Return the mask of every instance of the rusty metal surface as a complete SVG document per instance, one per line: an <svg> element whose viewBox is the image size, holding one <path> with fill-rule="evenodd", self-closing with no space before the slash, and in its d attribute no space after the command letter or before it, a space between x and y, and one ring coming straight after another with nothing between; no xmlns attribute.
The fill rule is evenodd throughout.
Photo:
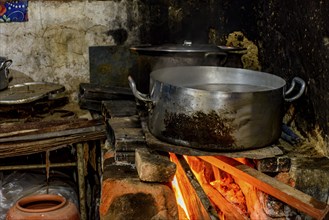
<svg viewBox="0 0 329 220"><path fill-rule="evenodd" d="M207 113L201 111L197 111L191 115L189 115L182 113L170 113L166 112L164 120L165 128L162 132L163 136L179 140L188 140L192 147L211 149L217 149L220 145L231 150L234 143L234 138L233 134L234 130L233 118L226 118L222 115L219 114L214 111Z"/></svg>

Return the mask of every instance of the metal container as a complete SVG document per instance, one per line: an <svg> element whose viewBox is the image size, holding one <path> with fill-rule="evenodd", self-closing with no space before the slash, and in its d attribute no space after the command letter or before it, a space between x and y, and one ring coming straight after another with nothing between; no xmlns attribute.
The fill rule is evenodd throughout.
<svg viewBox="0 0 329 220"><path fill-rule="evenodd" d="M150 56L157 57L157 61L154 67L155 69L164 68L162 67L189 65L210 65L221 66L225 64L227 60L228 53L233 52L242 51L246 50L245 48L226 46L222 46L210 44L194 44L190 41L184 41L184 44L175 44L153 45L143 45L131 47L130 50L136 52L141 55L146 55Z"/></svg>
<svg viewBox="0 0 329 220"><path fill-rule="evenodd" d="M135 77L136 84L141 92L147 93L149 90L149 84L145 85L145 81L150 81L149 73L155 70L169 67L184 66L221 66L240 67L242 66L241 57L246 50L246 48L216 45L212 44L195 44L190 41L185 41L181 44L146 45L134 46L130 48L131 52L138 54L137 58L138 72Z"/></svg>
<svg viewBox="0 0 329 220"><path fill-rule="evenodd" d="M3 90L7 88L9 84L9 69L8 69L11 64L12 64L12 60L9 60L2 57L0 57L0 90Z"/></svg>
<svg viewBox="0 0 329 220"><path fill-rule="evenodd" d="M305 82L296 76L292 81L290 88L286 90L286 81L275 75L263 72L235 68L208 66L184 66L159 69L150 74L150 94L143 94L138 91L132 78L127 79L136 98L148 103L149 113L148 125L151 133L159 139L170 143L200 149L222 151L232 151L258 148L266 146L276 141L281 135L284 101L292 101L300 97L305 89ZM296 95L288 98L289 94L299 88ZM297 82L300 86L295 86Z"/></svg>

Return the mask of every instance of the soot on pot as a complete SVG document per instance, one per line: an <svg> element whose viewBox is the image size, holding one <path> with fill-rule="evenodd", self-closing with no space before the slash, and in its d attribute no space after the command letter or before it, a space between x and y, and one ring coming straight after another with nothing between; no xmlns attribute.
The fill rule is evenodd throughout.
<svg viewBox="0 0 329 220"><path fill-rule="evenodd" d="M175 139L186 140L192 145L190 147L209 149L215 150L216 149L226 149L230 148L234 145L233 130L234 132L233 119L226 118L218 114L214 111L210 111L209 113L198 111L190 115L182 113L171 113L167 111L165 113L164 125L165 123L165 129L162 133L162 135Z"/></svg>

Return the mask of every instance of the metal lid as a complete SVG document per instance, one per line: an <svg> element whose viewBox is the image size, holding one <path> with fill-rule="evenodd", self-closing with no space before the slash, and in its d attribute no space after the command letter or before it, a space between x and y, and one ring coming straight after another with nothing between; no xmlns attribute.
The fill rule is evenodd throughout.
<svg viewBox="0 0 329 220"><path fill-rule="evenodd" d="M137 52L141 53L145 52L146 53L158 52L167 53L202 53L217 52L221 52L238 51L245 50L245 48L236 47L224 46L219 46L212 44L192 44L192 42L188 41L184 41L184 43L180 45L181 44L175 44L153 45L143 45L132 47L130 49Z"/></svg>
<svg viewBox="0 0 329 220"><path fill-rule="evenodd" d="M48 96L49 97L58 93L64 92L65 91L65 87L61 85L53 83L43 82L25 82L27 83L17 84L8 87L7 89L0 92L0 104L6 104L4 105L13 104L23 104L32 102L43 98Z"/></svg>

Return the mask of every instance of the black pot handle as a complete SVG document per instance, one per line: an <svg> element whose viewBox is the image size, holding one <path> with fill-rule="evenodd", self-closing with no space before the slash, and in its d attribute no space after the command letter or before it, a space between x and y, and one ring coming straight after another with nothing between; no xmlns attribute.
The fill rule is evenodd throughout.
<svg viewBox="0 0 329 220"><path fill-rule="evenodd" d="M285 98L284 96L285 101L290 102L291 102L297 99L304 93L306 85L304 80L298 77L294 77L292 80L291 85L284 94ZM293 91L296 85L296 83L300 85L300 88L297 94L289 98L285 97L288 95Z"/></svg>

